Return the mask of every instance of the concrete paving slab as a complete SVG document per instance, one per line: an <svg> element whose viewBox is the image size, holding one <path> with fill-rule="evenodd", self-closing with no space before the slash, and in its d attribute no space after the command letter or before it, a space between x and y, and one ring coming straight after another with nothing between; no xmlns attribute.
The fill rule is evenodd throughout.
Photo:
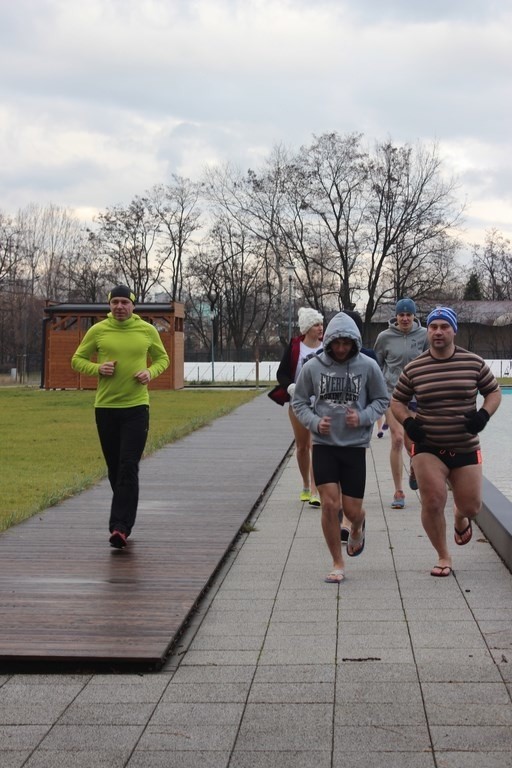
<svg viewBox="0 0 512 768"><path fill-rule="evenodd" d="M41 725L35 725L28 724L24 725L0 725L0 743L2 751L20 751L36 749L45 736L49 731L51 726L47 724Z"/></svg>
<svg viewBox="0 0 512 768"><path fill-rule="evenodd" d="M163 725L171 723L177 726L182 725L186 726L190 723L197 725L214 725L220 727L239 723L241 718L244 706L242 702L231 703L223 702L170 702L166 700L160 702L155 709L150 722L150 726Z"/></svg>
<svg viewBox="0 0 512 768"><path fill-rule="evenodd" d="M60 723L55 725L38 746L39 750L52 752L65 750L69 752L80 751L115 751L121 744L123 749L132 750L144 732L144 726L138 725L61 725Z"/></svg>
<svg viewBox="0 0 512 768"><path fill-rule="evenodd" d="M308 642L302 643L299 647L295 642L292 644L288 643L276 648L271 647L267 644L264 646L259 659L259 663L263 665L271 665L288 664L292 665L303 664L323 664L327 663L334 664L336 656L335 638L332 637L328 647L320 644L316 638L313 640L307 638Z"/></svg>
<svg viewBox="0 0 512 768"><path fill-rule="evenodd" d="M350 764L350 768L434 768L435 764L433 755L431 753L406 751L400 752L394 751L384 752L381 750L375 752L361 751L361 754L354 753L350 753L349 760ZM338 766L342 766L347 764L347 758L339 749L335 749L333 765Z"/></svg>
<svg viewBox="0 0 512 768"><path fill-rule="evenodd" d="M473 621L446 621L442 622L436 621L410 621L408 623L411 638L415 648L434 648L485 649L486 644L478 625Z"/></svg>
<svg viewBox="0 0 512 768"><path fill-rule="evenodd" d="M426 701L426 712L430 725L439 726L445 725L450 726L472 726L512 726L512 705L510 701L502 705L459 702L455 704L447 704L439 698L436 702Z"/></svg>
<svg viewBox="0 0 512 768"><path fill-rule="evenodd" d="M433 704L440 702L447 706L452 705L453 707L462 706L473 703L484 704L512 705L504 687L501 683L471 682L452 682L448 683L425 683L421 685L425 702Z"/></svg>
<svg viewBox="0 0 512 768"><path fill-rule="evenodd" d="M213 684L238 683L250 683L254 676L256 669L256 664L252 665L225 665L221 666L211 665L201 665L181 664L175 673L172 679L172 683L182 683L186 684L195 683Z"/></svg>
<svg viewBox="0 0 512 768"><path fill-rule="evenodd" d="M431 662L438 663L466 664L471 665L475 663L485 665L494 661L491 652L485 649L464 649L442 648L427 648L415 646L414 650L416 662L420 665Z"/></svg>
<svg viewBox="0 0 512 768"><path fill-rule="evenodd" d="M184 665L191 665L196 666L200 665L207 666L211 665L216 666L222 665L229 666L249 665L254 666L258 661L260 653L259 650L223 651L197 651L191 650L186 654L181 663Z"/></svg>
<svg viewBox="0 0 512 768"><path fill-rule="evenodd" d="M304 665L259 665L254 676L254 684L267 683L302 683L306 684L319 683L334 683L335 679L335 668L330 664L308 664Z"/></svg>
<svg viewBox="0 0 512 768"><path fill-rule="evenodd" d="M336 729L334 735L334 757L338 754L347 762L352 765L352 753L362 754L364 755L370 752L425 752L430 750L430 739L428 729L426 725L405 725L386 727L372 725L359 727L351 726L346 726Z"/></svg>
<svg viewBox="0 0 512 768"><path fill-rule="evenodd" d="M512 768L512 754L507 754L502 752L480 751L477 752L457 751L451 752L443 752L440 756L443 768L484 768Z"/></svg>
<svg viewBox="0 0 512 768"><path fill-rule="evenodd" d="M58 719L60 724L67 725L143 725L147 724L155 708L155 703L119 703L115 702L103 703L90 703L74 702Z"/></svg>
<svg viewBox="0 0 512 768"><path fill-rule="evenodd" d="M338 639L338 649L344 653L352 653L358 650L365 653L371 649L382 649L380 650L398 649L411 650L411 644L409 636L406 629L405 630L399 625L395 634L389 634L381 636L378 632L358 636L340 631Z"/></svg>
<svg viewBox="0 0 512 768"><path fill-rule="evenodd" d="M232 756L229 764L229 768L276 768L277 764L281 768L332 768L330 752L298 751L277 752L273 751L270 752L262 751L247 752L236 750Z"/></svg>
<svg viewBox="0 0 512 768"><path fill-rule="evenodd" d="M448 661L428 662L418 663L416 667L418 676L421 681L425 683L434 682L502 682L502 677L497 666L490 657L485 664L472 662L462 664Z"/></svg>
<svg viewBox="0 0 512 768"><path fill-rule="evenodd" d="M418 682L411 681L407 682L403 681L398 682L390 681L382 682L378 681L370 682L355 682L342 681L335 700L337 704L363 703L392 704L398 701L402 703L414 703L422 701L421 689Z"/></svg>
<svg viewBox="0 0 512 768"><path fill-rule="evenodd" d="M259 651L262 647L265 637L265 633L263 629L259 634L250 633L239 635L233 634L227 634L215 635L204 633L200 633L193 641L188 648L186 652L205 651L231 651L235 652L242 651Z"/></svg>
<svg viewBox="0 0 512 768"><path fill-rule="evenodd" d="M368 646L362 647L356 643L340 643L338 651L338 661L353 661L351 662L373 661L396 664L401 663L408 664L413 662L414 658L412 648L386 648L379 644L378 646Z"/></svg>
<svg viewBox="0 0 512 768"><path fill-rule="evenodd" d="M187 752L183 751L142 751L136 750L126 765L126 768L228 768L230 757L230 751L219 752L205 751L191 751Z"/></svg>
<svg viewBox="0 0 512 768"><path fill-rule="evenodd" d="M189 722L185 724L164 723L156 725L149 724L143 733L137 745L137 752L166 752L171 754L184 751L197 753L205 751L218 752L231 752L236 739L238 730L238 724L226 724L221 728L217 725Z"/></svg>
<svg viewBox="0 0 512 768"><path fill-rule="evenodd" d="M303 681L295 683L254 683L251 688L250 694L248 699L249 703L291 703L295 702L300 703L328 703L333 701L334 697L334 683L306 683Z"/></svg>
<svg viewBox="0 0 512 768"><path fill-rule="evenodd" d="M509 754L512 752L512 729L508 726L489 726L472 724L468 726L459 725L455 726L445 725L440 726L432 725L430 729L434 748L441 758L444 752L456 751L479 752L501 752Z"/></svg>
<svg viewBox="0 0 512 768"><path fill-rule="evenodd" d="M322 616L317 622L306 621L302 622L298 621L272 621L268 628L266 636L268 640L280 638L286 640L291 637L310 636L314 634L315 637L326 636L333 636L336 630L337 618L333 613L326 616Z"/></svg>
<svg viewBox="0 0 512 768"><path fill-rule="evenodd" d="M337 665L337 675L338 683L342 686L351 683L359 685L363 683L372 683L376 682L383 683L418 683L418 675L416 666L413 660L409 663L385 663L372 661L360 662L342 662Z"/></svg>
<svg viewBox="0 0 512 768"><path fill-rule="evenodd" d="M265 745L265 750L278 752L291 750L304 751L329 751L332 740L332 703L300 703L294 702L281 704L253 703L247 706L237 739L237 750L254 751Z"/></svg>
<svg viewBox="0 0 512 768"><path fill-rule="evenodd" d="M250 688L250 683L180 683L172 680L169 684L161 700L162 703L244 703L247 699Z"/></svg>
<svg viewBox="0 0 512 768"><path fill-rule="evenodd" d="M342 728L349 726L371 726L375 728L393 728L399 726L426 725L427 719L422 702L420 698L413 701L396 701L383 703L371 702L353 702L335 705L335 727Z"/></svg>
<svg viewBox="0 0 512 768"><path fill-rule="evenodd" d="M124 768L129 759L131 750L119 747L114 750L105 750L101 751L89 750L74 750L71 752L68 750L45 752L38 751L37 753L32 754L28 761L23 764L23 768L70 768L71 764L74 768ZM4 768L4 763L0 764Z"/></svg>

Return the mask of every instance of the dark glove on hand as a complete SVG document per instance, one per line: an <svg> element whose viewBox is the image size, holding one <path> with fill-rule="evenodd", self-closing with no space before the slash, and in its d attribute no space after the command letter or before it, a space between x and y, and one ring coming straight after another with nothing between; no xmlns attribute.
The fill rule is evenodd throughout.
<svg viewBox="0 0 512 768"><path fill-rule="evenodd" d="M479 410L465 415L466 428L469 433L475 435L484 429L490 418L489 414L483 407Z"/></svg>
<svg viewBox="0 0 512 768"><path fill-rule="evenodd" d="M409 417L404 420L403 425L404 429L408 436L413 442L417 443L421 443L426 438L426 434L424 430L420 424L418 424L416 419L412 417Z"/></svg>

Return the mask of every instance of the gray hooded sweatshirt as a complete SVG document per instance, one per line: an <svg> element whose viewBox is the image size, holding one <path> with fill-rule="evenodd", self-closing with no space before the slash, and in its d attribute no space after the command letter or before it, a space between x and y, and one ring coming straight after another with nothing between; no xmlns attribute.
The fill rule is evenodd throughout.
<svg viewBox="0 0 512 768"><path fill-rule="evenodd" d="M389 402L385 380L376 361L361 353L362 342L360 333L353 319L340 311L329 323L324 334L324 351L310 359L304 364L297 381L292 403L293 410L302 424L313 433L313 442L317 444L347 447L368 447L374 422L384 414ZM338 338L349 338L355 341L353 355L343 362L337 362L329 353L329 343ZM360 424L356 427L346 426L345 415L347 407L357 410ZM318 434L319 422L324 415L332 418L330 434Z"/></svg>
<svg viewBox="0 0 512 768"><path fill-rule="evenodd" d="M417 320L413 320L413 327L409 333L404 333L398 328L395 317L389 322L389 327L378 335L374 347L374 351L385 378L389 395L393 392L403 368L408 363L428 348L427 329L421 326Z"/></svg>

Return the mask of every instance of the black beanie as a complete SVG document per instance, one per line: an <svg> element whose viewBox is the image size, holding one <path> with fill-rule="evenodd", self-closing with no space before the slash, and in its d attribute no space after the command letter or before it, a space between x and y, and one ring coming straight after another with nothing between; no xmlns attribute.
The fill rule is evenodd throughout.
<svg viewBox="0 0 512 768"><path fill-rule="evenodd" d="M113 298L120 297L129 299L134 305L136 301L136 297L130 290L127 286L123 285L118 285L111 290L108 295L108 301L110 302Z"/></svg>

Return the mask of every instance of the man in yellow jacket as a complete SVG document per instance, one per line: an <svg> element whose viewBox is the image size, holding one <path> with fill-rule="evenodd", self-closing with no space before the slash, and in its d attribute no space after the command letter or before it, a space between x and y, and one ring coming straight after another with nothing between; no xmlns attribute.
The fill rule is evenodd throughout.
<svg viewBox="0 0 512 768"><path fill-rule="evenodd" d="M89 329L72 358L72 368L85 375L98 377L95 405L95 418L101 446L108 470L108 476L113 493L109 523L110 545L118 549L125 548L136 519L139 491L139 465L146 443L149 425L149 395L147 386L151 380L166 370L170 361L157 330L134 312L136 297L126 285L117 285L108 295L110 311L106 319L96 324ZM148 355L152 362L148 366Z"/></svg>

